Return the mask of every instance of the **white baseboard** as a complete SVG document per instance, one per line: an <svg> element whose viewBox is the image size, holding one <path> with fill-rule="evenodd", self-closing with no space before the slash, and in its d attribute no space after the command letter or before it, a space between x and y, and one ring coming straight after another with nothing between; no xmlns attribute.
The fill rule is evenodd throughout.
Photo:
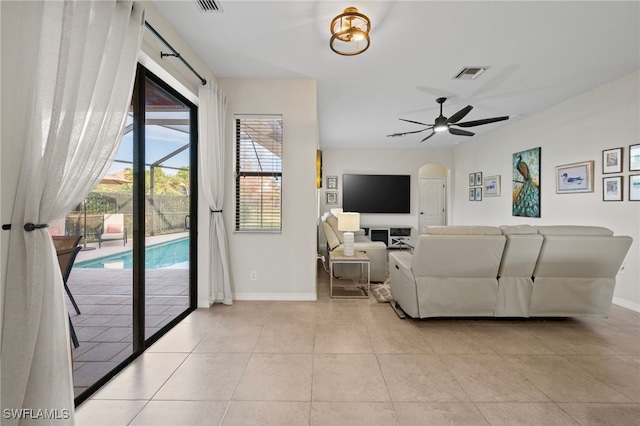
<svg viewBox="0 0 640 426"><path fill-rule="evenodd" d="M623 299L618 298L614 297L612 301L614 305L615 304L622 307L638 312L640 312L640 304L636 304Z"/></svg>
<svg viewBox="0 0 640 426"><path fill-rule="evenodd" d="M267 301L317 301L317 293L233 293L233 299L236 300Z"/></svg>

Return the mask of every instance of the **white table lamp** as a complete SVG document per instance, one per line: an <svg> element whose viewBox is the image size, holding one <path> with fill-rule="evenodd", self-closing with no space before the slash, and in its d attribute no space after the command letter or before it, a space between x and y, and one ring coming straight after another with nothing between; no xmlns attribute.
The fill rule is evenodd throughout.
<svg viewBox="0 0 640 426"><path fill-rule="evenodd" d="M354 236L353 231L356 231L360 229L360 214L355 212L343 212L338 214L338 229L341 231L345 231L343 235L343 251L345 256L354 256Z"/></svg>

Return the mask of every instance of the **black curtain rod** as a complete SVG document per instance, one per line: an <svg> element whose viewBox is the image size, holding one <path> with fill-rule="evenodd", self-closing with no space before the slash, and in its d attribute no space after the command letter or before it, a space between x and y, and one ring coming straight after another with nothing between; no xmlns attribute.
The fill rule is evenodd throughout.
<svg viewBox="0 0 640 426"><path fill-rule="evenodd" d="M166 56L172 56L176 57L181 60L186 67L200 79L202 85L207 85L207 80L202 77L168 42L145 20L145 26L161 41L174 53L163 53L161 50L161 58L164 58Z"/></svg>

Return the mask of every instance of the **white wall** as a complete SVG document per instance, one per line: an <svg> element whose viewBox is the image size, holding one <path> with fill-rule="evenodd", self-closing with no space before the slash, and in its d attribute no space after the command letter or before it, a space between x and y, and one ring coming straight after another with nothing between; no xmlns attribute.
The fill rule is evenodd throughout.
<svg viewBox="0 0 640 426"><path fill-rule="evenodd" d="M315 188L315 167L318 142L317 101L316 81L312 79L265 80L255 79L220 79L219 84L228 97L227 126L227 139L230 147L234 144L234 114L283 114L283 229L281 234L233 233L235 196L234 171L234 149L230 148L227 152L228 169L225 173L229 180L226 193L224 215L228 230L234 298L254 300L316 300L316 232L317 200ZM250 280L251 271L256 271L257 280Z"/></svg>
<svg viewBox="0 0 640 426"><path fill-rule="evenodd" d="M457 146L453 184L455 188L453 203L453 224L461 225L474 224L493 225L530 223L536 225L570 224L603 226L612 229L617 234L630 236L635 240L625 261L626 273L618 276L613 302L640 311L640 202L628 202L628 146L639 143L640 101L640 71L629 75L576 97L538 114L518 120L489 134ZM511 166L513 153L541 146L541 219L511 217ZM555 194L555 166L588 160L595 160L594 193ZM602 202L602 149L624 147L624 202ZM502 175L502 193L500 197L484 198L482 202L468 202L468 173L482 171L484 175Z"/></svg>
<svg viewBox="0 0 640 426"><path fill-rule="evenodd" d="M323 187L320 191L320 215L332 208L341 207L342 197L342 174L347 173L370 174L411 174L411 214L361 214L361 227L372 225L393 225L411 226L415 237L419 224L419 183L420 169L428 163L438 163L450 170L454 167L454 150L449 148L399 149L328 148L324 148L323 153ZM327 205L325 195L327 191L326 184L326 176L338 176L338 205ZM319 239L319 248L322 249L325 245L324 237L320 232Z"/></svg>

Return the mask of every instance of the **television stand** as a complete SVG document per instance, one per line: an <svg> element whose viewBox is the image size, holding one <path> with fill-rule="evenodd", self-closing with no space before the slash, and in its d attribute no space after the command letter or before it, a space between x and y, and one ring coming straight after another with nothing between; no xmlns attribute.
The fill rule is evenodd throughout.
<svg viewBox="0 0 640 426"><path fill-rule="evenodd" d="M380 241L385 243L389 249L394 248L402 249L403 248L413 248L411 241L411 227L401 226L395 226L391 227L387 226L370 226L368 227L363 227L367 236L373 241Z"/></svg>

